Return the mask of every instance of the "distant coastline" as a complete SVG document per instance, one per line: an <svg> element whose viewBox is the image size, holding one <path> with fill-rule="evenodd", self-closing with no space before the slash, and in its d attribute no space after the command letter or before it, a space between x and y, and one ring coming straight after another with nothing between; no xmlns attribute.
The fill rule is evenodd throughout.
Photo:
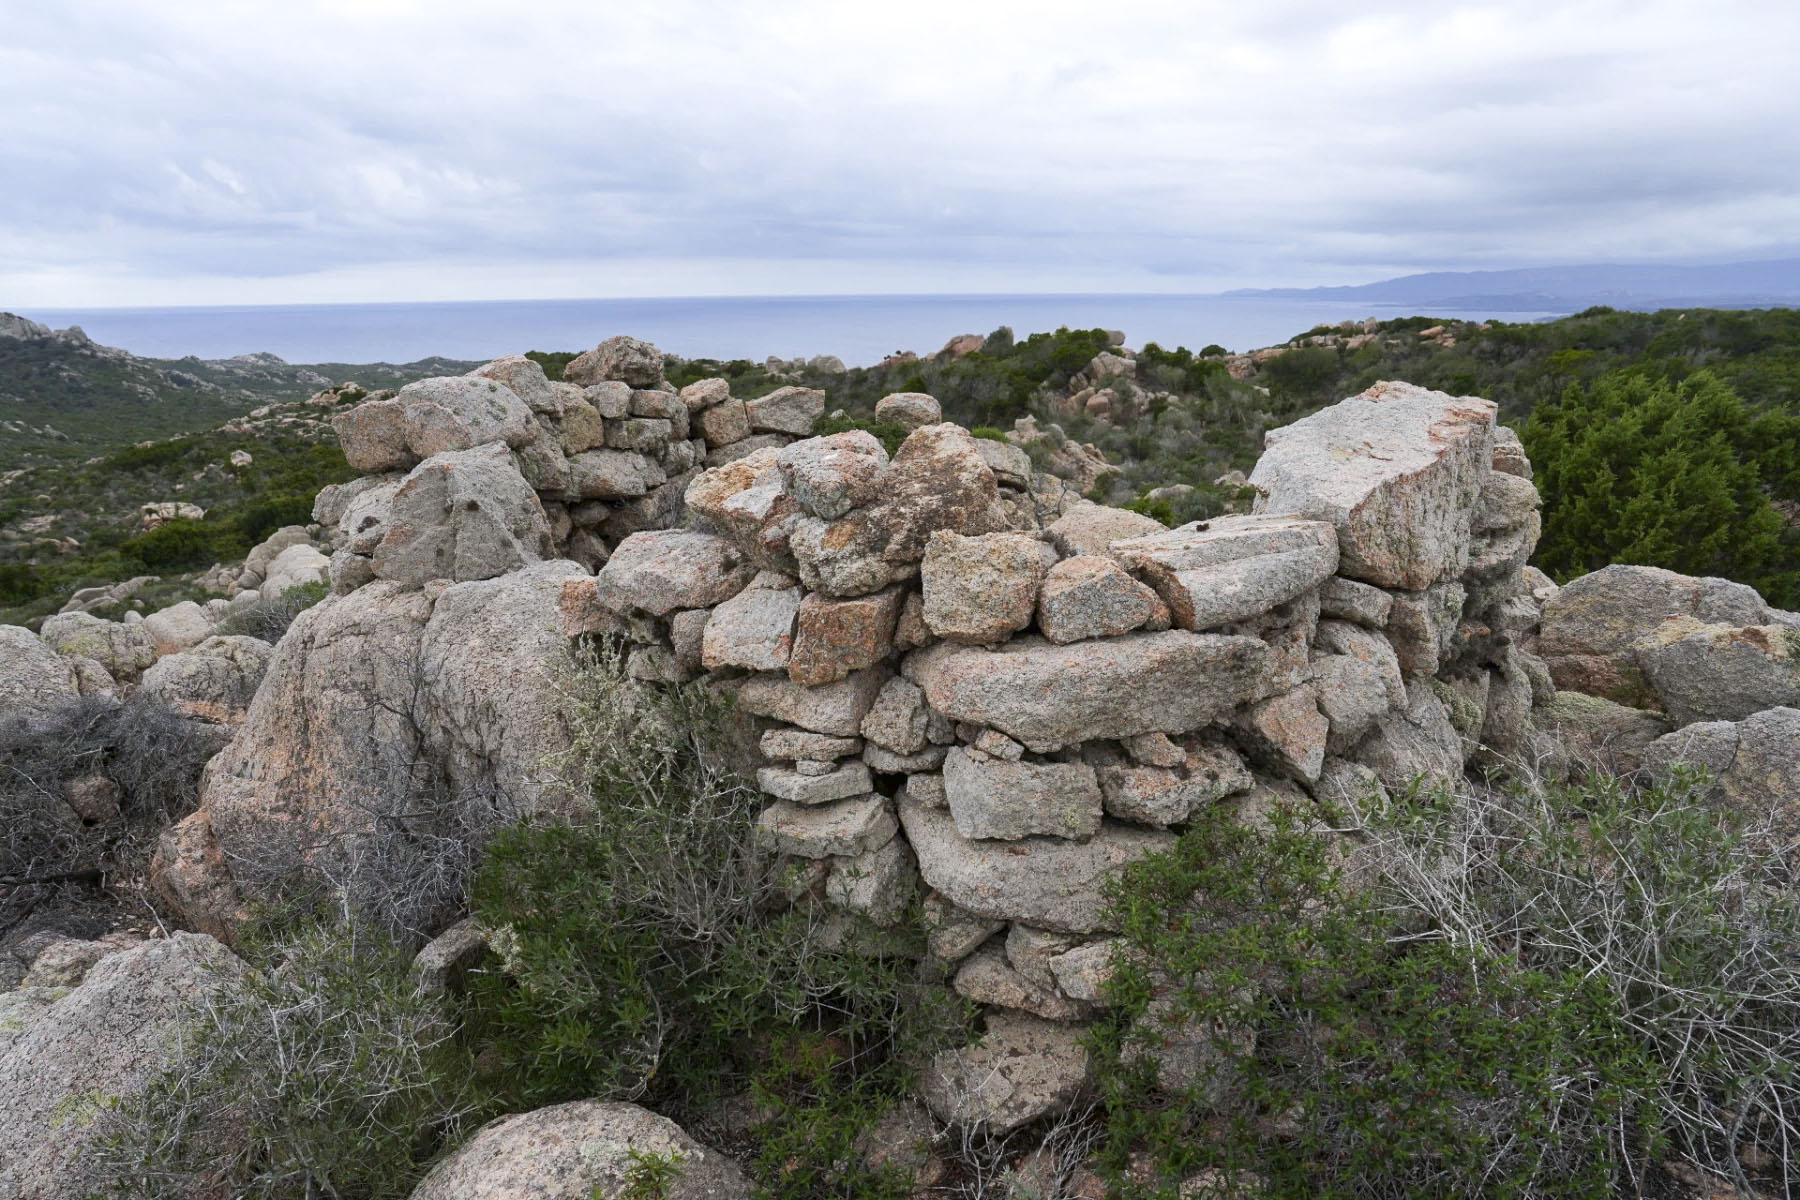
<svg viewBox="0 0 1800 1200"><path fill-rule="evenodd" d="M1280 343L1317 325L1369 317L1392 318L1425 310L1361 299L1207 295L1039 294L680 298L161 308L28 309L22 315L58 328L79 324L95 341L147 357L215 359L268 351L292 363L406 363L435 355L477 361L524 349L582 349L613 333L632 333L680 356L754 359L834 354L853 366L869 365L897 350L933 352L955 335L1009 325L1022 334L1064 326L1125 330L1133 347L1152 342L1197 350L1215 342L1235 352ZM1429 315L1467 319L1542 320L1572 311L1553 308L1518 310L1430 308Z"/></svg>

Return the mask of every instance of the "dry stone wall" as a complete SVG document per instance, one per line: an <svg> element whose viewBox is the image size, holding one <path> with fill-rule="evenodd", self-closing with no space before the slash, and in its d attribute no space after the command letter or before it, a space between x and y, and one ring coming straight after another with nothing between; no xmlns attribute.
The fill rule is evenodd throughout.
<svg viewBox="0 0 1800 1200"><path fill-rule="evenodd" d="M1195 812L1225 804L1250 822L1274 803L1305 807L1354 789L1460 778L1467 765L1527 749L1534 701L1548 699L1547 671L1514 643L1538 618L1526 563L1540 529L1529 464L1489 403L1389 382L1272 434L1254 475L1258 511L1167 530L1147 517L1094 505L951 423L920 424L892 457L860 431L766 447L691 476L683 528L631 533L596 574L564 591L573 628L624 640L631 674L648 682L705 679L729 693L760 734L763 833L825 910L892 926L919 900L931 923L930 946L962 994L990 1009L987 1041L941 1060L925 1092L941 1118L966 1120L977 1097L955 1081L1025 1062L981 1118L1001 1126L1032 1120L1068 1097L1086 1066L1074 1030L1094 1013L1110 948L1104 888L1125 864L1168 845Z"/></svg>
<svg viewBox="0 0 1800 1200"><path fill-rule="evenodd" d="M580 801L550 767L572 740L551 679L578 637L618 638L631 676L651 686L702 679L732 696L761 753L762 836L793 863L797 892L847 938L899 924L917 903L927 915L930 952L964 995L990 1009L985 1041L941 1060L925 1091L941 1117L963 1119L973 1103L995 1127L1029 1121L1075 1094L1086 1066L1076 1033L1096 1011L1110 950L1105 888L1123 866L1170 844L1195 813L1222 805L1252 822L1274 805L1305 806L1370 787L1459 778L1468 764L1529 749L1533 706L1551 697L1548 671L1516 643L1538 624L1540 578L1524 567L1540 529L1529 463L1488 402L1387 383L1268 436L1255 512L1169 530L1143 515L1092 504L1010 444L972 437L919 394L888 398L882 411L912 430L894 454L864 431L810 438L824 394L792 387L745 401L716 379L674 390L653 346L619 337L570 362L560 383L518 356L368 401L337 419L347 456L374 474L320 495L315 519L335 530L331 598L302 615L278 647L233 744L208 767L200 811L165 836L157 872L161 894L199 926L229 935L255 857L282 835L315 853L371 835L380 796L428 780L454 798L442 839L489 813L553 812ZM1006 1087L963 1088L998 1071Z"/></svg>

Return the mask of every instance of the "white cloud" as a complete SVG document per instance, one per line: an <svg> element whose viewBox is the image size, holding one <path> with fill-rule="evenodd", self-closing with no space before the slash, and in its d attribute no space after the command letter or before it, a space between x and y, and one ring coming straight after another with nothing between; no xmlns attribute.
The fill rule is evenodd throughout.
<svg viewBox="0 0 1800 1200"><path fill-rule="evenodd" d="M903 8L807 0L625 4L296 0L277 6L98 0L8 11L0 90L0 307L169 302L445 298L528 295L917 290L1197 290L1260 283L1348 282L1406 270L1650 258L1707 259L1790 253L1800 246L1800 100L1788 60L1800 37L1800 9L1788 2L1367 3L1355 9L1307 0L1235 3L923 0Z"/></svg>

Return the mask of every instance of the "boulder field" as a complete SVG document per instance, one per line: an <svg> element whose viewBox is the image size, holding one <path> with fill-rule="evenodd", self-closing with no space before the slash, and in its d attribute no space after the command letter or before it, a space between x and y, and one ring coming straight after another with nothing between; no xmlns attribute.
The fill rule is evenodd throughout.
<svg viewBox="0 0 1800 1200"><path fill-rule="evenodd" d="M1800 617L1770 609L1750 588L1640 567L1612 567L1559 588L1527 564L1542 529L1529 461L1490 403L1390 381L1271 433L1253 472L1254 511L1176 527L1089 502L1014 446L973 437L918 393L887 397L877 411L911 431L893 453L866 431L811 437L825 394L796 387L741 400L723 379L672 387L653 346L617 337L570 362L559 382L521 356L367 401L335 419L347 457L369 476L320 493L316 528L262 554L255 582L278 576L297 547L326 562L331 595L302 614L276 645L216 635L190 612L129 626L71 611L40 637L1 629L0 701L26 718L102 679L168 696L234 731L206 771L196 812L163 834L153 870L159 900L188 924L228 943L264 872L307 862L325 870L380 827L398 796L423 835L450 839L496 818L578 812L585 801L565 765L576 739L559 686L587 639L612 639L642 687L698 683L728 695L760 756L761 835L808 883L796 902L890 928L916 907L926 914L929 953L986 1018L980 1039L927 1065L919 1096L938 1120L1006 1132L1059 1111L1081 1092L1090 1067L1078 1033L1099 1009L1113 944L1104 891L1125 865L1172 844L1186 821L1218 805L1252 823L1277 806L1298 809L1353 855L1356 835L1324 820L1326 804L1426 782L1460 785L1468 768L1610 765L1661 772L1682 758L1712 767L1723 804L1800 806ZM610 1194L625 1147L679 1147L697 1167L678 1195L742 1195L733 1165L643 1109L584 1102L501 1119L440 1165L417 1196L513 1195L521 1171L555 1181L528 1194ZM79 990L33 1016L32 1035L0 1050L0 1086L38 1068L61 1008L80 1030Z"/></svg>

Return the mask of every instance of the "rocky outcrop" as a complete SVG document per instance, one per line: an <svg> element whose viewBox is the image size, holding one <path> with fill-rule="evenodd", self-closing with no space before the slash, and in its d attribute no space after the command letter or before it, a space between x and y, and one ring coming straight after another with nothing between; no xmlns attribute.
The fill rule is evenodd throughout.
<svg viewBox="0 0 1800 1200"><path fill-rule="evenodd" d="M1800 837L1800 708L1775 706L1737 721L1709 721L1696 723L1652 741L1642 752L1643 767L1654 776L1665 776L1680 762L1705 769L1712 778L1712 794L1717 800L1750 822L1765 823L1781 841L1792 847Z"/></svg>
<svg viewBox="0 0 1800 1200"><path fill-rule="evenodd" d="M35 1014L24 1032L0 1051L0 1194L24 1200L68 1200L109 1186L96 1150L107 1127L97 1119L110 1105L136 1097L180 1051L182 1032L196 1019L192 1008L234 984L246 968L210 936L179 933L100 959L81 984ZM216 1194L202 1180L180 1194L199 1200ZM217 1136L230 1137L227 1123Z"/></svg>
<svg viewBox="0 0 1800 1200"><path fill-rule="evenodd" d="M667 1200L748 1200L751 1185L730 1158L697 1142L672 1121L633 1104L578 1101L499 1118L438 1164L412 1193L412 1200L631 1200L645 1195L638 1159L650 1156L673 1163L672 1178L659 1182L654 1194Z"/></svg>
<svg viewBox="0 0 1800 1200"><path fill-rule="evenodd" d="M208 636L191 649L162 658L146 671L140 684L140 692L170 705L182 715L218 724L240 724L263 677L275 649L267 643L248 636Z"/></svg>
<svg viewBox="0 0 1800 1200"><path fill-rule="evenodd" d="M41 716L59 704L78 695L79 687L75 669L71 663L29 630L15 626L0 626L0 721L13 718L29 719Z"/></svg>
<svg viewBox="0 0 1800 1200"><path fill-rule="evenodd" d="M1678 725L1707 720L1737 720L1768 707L1800 703L1800 615L1771 608L1752 588L1723 579L1690 577L1653 567L1613 565L1570 582L1550 595L1544 605L1536 644L1557 686L1635 707L1662 710Z"/></svg>

